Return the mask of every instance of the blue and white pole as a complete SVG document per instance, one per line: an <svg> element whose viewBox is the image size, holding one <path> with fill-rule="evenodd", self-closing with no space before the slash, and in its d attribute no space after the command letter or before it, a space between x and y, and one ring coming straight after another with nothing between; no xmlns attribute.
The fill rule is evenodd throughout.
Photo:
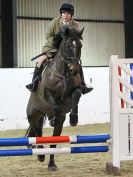
<svg viewBox="0 0 133 177"><path fill-rule="evenodd" d="M13 150L15 149L9 150L0 150L0 156L20 156L37 155L42 155L59 154L67 154L84 153L91 153L106 152L110 149L109 148L108 146L88 146L84 147L78 147L62 148L49 148L41 149L43 148L39 149L19 149Z"/></svg>

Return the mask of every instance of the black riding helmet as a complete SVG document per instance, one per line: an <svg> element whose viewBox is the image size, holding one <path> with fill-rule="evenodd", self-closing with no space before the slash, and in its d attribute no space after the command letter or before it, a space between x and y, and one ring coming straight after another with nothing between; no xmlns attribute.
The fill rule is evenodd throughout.
<svg viewBox="0 0 133 177"><path fill-rule="evenodd" d="M64 3L63 5L62 3L60 10L59 11L61 15L63 11L65 11L72 14L71 15L75 14L74 13L74 9L73 5L68 3Z"/></svg>

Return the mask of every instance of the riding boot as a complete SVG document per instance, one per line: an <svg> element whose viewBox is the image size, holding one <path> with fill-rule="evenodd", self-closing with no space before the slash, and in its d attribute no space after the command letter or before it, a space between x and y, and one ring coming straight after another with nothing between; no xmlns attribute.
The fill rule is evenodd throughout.
<svg viewBox="0 0 133 177"><path fill-rule="evenodd" d="M93 89L93 88L89 86L89 87L86 86L83 72L81 65L79 69L80 69L81 85L81 90L82 94L86 94L92 91Z"/></svg>
<svg viewBox="0 0 133 177"><path fill-rule="evenodd" d="M32 83L31 83L27 85L26 84L26 88L30 91L33 92L37 89L38 85L38 83L41 79L42 67L38 67L36 66L33 74Z"/></svg>

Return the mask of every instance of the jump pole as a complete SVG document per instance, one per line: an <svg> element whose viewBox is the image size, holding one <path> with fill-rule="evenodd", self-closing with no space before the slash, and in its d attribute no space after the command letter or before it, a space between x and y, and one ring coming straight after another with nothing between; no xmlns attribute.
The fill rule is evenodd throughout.
<svg viewBox="0 0 133 177"><path fill-rule="evenodd" d="M25 138L27 137L21 138L0 138L0 147L5 146L23 146L39 144L46 144L51 143L49 144L58 143L68 143L72 144L89 143L101 143L105 142L110 139L110 135L108 134L102 134L98 135L92 135L78 136L80 135L72 136L60 136L44 137L31 137Z"/></svg>
<svg viewBox="0 0 133 177"><path fill-rule="evenodd" d="M10 150L0 150L0 156L20 156L37 155L42 155L59 154L68 154L85 153L91 153L106 152L110 149L109 148L108 146L88 146L84 147L78 147L62 148L46 148L42 149L44 148L36 149L18 149L14 150L16 149Z"/></svg>

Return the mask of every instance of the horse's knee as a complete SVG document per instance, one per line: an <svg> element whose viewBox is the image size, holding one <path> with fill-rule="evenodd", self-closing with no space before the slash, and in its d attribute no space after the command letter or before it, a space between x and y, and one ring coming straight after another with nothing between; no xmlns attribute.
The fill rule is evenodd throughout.
<svg viewBox="0 0 133 177"><path fill-rule="evenodd" d="M65 120L64 119L56 118L55 117L54 123L54 127L57 126L63 126L63 124Z"/></svg>
<svg viewBox="0 0 133 177"><path fill-rule="evenodd" d="M64 116L62 116L57 118L56 117L54 127L53 136L60 136L61 132L62 132L63 124L65 120L66 117Z"/></svg>
<svg viewBox="0 0 133 177"><path fill-rule="evenodd" d="M81 91L80 90L76 90L72 95L72 98L73 102L78 104L79 101L81 96Z"/></svg>
<svg viewBox="0 0 133 177"><path fill-rule="evenodd" d="M58 105L57 104L53 104L52 107L52 109L55 114L59 114L60 110Z"/></svg>
<svg viewBox="0 0 133 177"><path fill-rule="evenodd" d="M41 117L37 117L37 115L35 120L35 115L31 115L33 116L28 116L28 120L30 125L31 131L30 129L31 134L30 132L31 135L33 131L34 133L33 132L34 136L41 136L42 134L43 122L43 118Z"/></svg>
<svg viewBox="0 0 133 177"><path fill-rule="evenodd" d="M73 96L77 97L81 97L81 90L80 89L76 89L73 93Z"/></svg>

